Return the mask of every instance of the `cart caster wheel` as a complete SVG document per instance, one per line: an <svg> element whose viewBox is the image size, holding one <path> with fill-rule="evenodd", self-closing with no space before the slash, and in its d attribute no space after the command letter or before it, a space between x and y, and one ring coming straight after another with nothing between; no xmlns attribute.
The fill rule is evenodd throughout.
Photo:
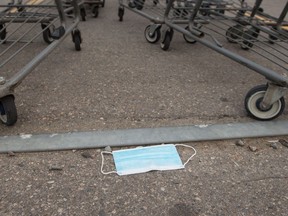
<svg viewBox="0 0 288 216"><path fill-rule="evenodd" d="M150 43L154 43L158 42L161 36L160 28L159 26L156 30L155 28L155 32L151 35L151 31L150 33L151 27L153 25L148 25L145 29L144 33L146 40Z"/></svg>
<svg viewBox="0 0 288 216"><path fill-rule="evenodd" d="M118 13L119 21L123 21L124 12L124 8L119 7L118 9Z"/></svg>
<svg viewBox="0 0 288 216"><path fill-rule="evenodd" d="M167 30L162 41L161 42L160 47L161 45L162 50L167 51L169 49L170 45L173 35L173 29L170 29L168 32Z"/></svg>
<svg viewBox="0 0 288 216"><path fill-rule="evenodd" d="M54 40L54 38L52 36L52 32L54 32L55 28L55 27L56 26L52 25L47 28L47 26L50 24L41 24L41 26L43 30L43 39L47 44L51 44Z"/></svg>
<svg viewBox="0 0 288 216"><path fill-rule="evenodd" d="M219 15L224 14L225 14L225 9L218 9L221 8L226 8L225 5L217 5L216 8L215 12L221 14Z"/></svg>
<svg viewBox="0 0 288 216"><path fill-rule="evenodd" d="M209 3L207 4L203 3L202 9L204 10L199 9L201 10L200 11L201 15L206 16L210 15L209 8L210 10L210 4Z"/></svg>
<svg viewBox="0 0 288 216"><path fill-rule="evenodd" d="M253 43L252 42L248 42L252 40L252 38L247 38L247 36L244 40L240 45L243 50L248 50L253 47Z"/></svg>
<svg viewBox="0 0 288 216"><path fill-rule="evenodd" d="M271 44L274 44L275 42L276 40L277 42L278 38L272 35L269 35L269 41L267 41Z"/></svg>
<svg viewBox="0 0 288 216"><path fill-rule="evenodd" d="M258 10L258 12L263 13L264 13L264 10L261 6Z"/></svg>
<svg viewBox="0 0 288 216"><path fill-rule="evenodd" d="M237 26L233 26L229 28L228 29L226 32L226 38L228 42L233 43L237 43L237 39L238 41L240 37L241 39L243 32L243 30L241 26L239 26L235 25Z"/></svg>
<svg viewBox="0 0 288 216"><path fill-rule="evenodd" d="M82 38L81 37L81 32L77 29L73 31L72 34L72 39L75 45L75 49L76 51L80 51L81 49Z"/></svg>
<svg viewBox="0 0 288 216"><path fill-rule="evenodd" d="M100 6L104 8L105 4L105 0L102 0L101 4L102 5Z"/></svg>
<svg viewBox="0 0 288 216"><path fill-rule="evenodd" d="M144 6L145 0L134 0L134 3L136 7L136 9L141 10L142 10Z"/></svg>
<svg viewBox="0 0 288 216"><path fill-rule="evenodd" d="M246 31L244 31L243 36L243 40L241 44L241 48L245 50L248 50L254 46L253 41L255 41L258 37L260 31L257 29L252 28Z"/></svg>
<svg viewBox="0 0 288 216"><path fill-rule="evenodd" d="M97 18L99 14L99 10L98 6L94 6L92 9L92 13L94 18Z"/></svg>
<svg viewBox="0 0 288 216"><path fill-rule="evenodd" d="M183 33L183 37L186 42L191 44L195 44L197 41L190 37L184 34ZM184 28L186 29L185 30L189 31L189 26L188 26Z"/></svg>
<svg viewBox="0 0 288 216"><path fill-rule="evenodd" d="M80 9L80 13L81 19L82 21L86 21L86 11L84 7Z"/></svg>
<svg viewBox="0 0 288 216"><path fill-rule="evenodd" d="M4 41L6 37L7 33L7 31L5 25L1 24L0 27L0 41Z"/></svg>
<svg viewBox="0 0 288 216"><path fill-rule="evenodd" d="M245 98L245 108L249 116L250 116L255 119L260 120L266 121L271 120L276 118L283 113L285 106L285 101L283 97L282 97L272 105L268 108L264 109L261 107L261 103L267 90L268 86L266 85L260 85L251 89L247 94Z"/></svg>
<svg viewBox="0 0 288 216"><path fill-rule="evenodd" d="M13 95L9 95L0 99L0 119L2 123L8 126L11 126L15 124L17 120L17 112L14 100L14 96Z"/></svg>

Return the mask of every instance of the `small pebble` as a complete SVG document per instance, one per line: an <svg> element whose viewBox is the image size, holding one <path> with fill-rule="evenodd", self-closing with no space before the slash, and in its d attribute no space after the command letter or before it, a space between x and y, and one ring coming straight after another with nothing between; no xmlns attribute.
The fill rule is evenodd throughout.
<svg viewBox="0 0 288 216"><path fill-rule="evenodd" d="M220 97L220 101L224 102L228 102L228 99L225 97Z"/></svg>
<svg viewBox="0 0 288 216"><path fill-rule="evenodd" d="M271 143L270 146L271 147L274 149L277 149L278 148L276 143Z"/></svg>
<svg viewBox="0 0 288 216"><path fill-rule="evenodd" d="M112 150L110 146L106 146L105 149L105 151L110 152L112 152Z"/></svg>
<svg viewBox="0 0 288 216"><path fill-rule="evenodd" d="M255 152L257 151L257 148L254 146L249 146L250 151Z"/></svg>
<svg viewBox="0 0 288 216"><path fill-rule="evenodd" d="M22 162L17 164L19 167L24 167L24 163Z"/></svg>
<svg viewBox="0 0 288 216"><path fill-rule="evenodd" d="M59 171L63 170L63 167L55 165L53 165L49 167L49 171Z"/></svg>
<svg viewBox="0 0 288 216"><path fill-rule="evenodd" d="M282 139L280 139L279 142L280 143L284 146L288 148L288 142L286 140Z"/></svg>
<svg viewBox="0 0 288 216"><path fill-rule="evenodd" d="M102 210L104 209L100 210L98 215L101 216L106 216L106 214L104 210Z"/></svg>
<svg viewBox="0 0 288 216"><path fill-rule="evenodd" d="M243 147L245 144L242 140L238 140L234 143L238 146L239 146Z"/></svg>
<svg viewBox="0 0 288 216"><path fill-rule="evenodd" d="M10 157L14 157L16 154L14 152L10 151L9 153L8 151L8 156Z"/></svg>
<svg viewBox="0 0 288 216"><path fill-rule="evenodd" d="M83 152L82 154L81 152L82 157L87 158L93 158L93 156L88 152Z"/></svg>

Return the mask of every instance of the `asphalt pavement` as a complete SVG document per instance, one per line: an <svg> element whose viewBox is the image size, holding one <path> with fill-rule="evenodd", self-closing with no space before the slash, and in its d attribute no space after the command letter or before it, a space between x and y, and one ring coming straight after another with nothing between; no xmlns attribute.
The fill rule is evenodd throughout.
<svg viewBox="0 0 288 216"><path fill-rule="evenodd" d="M168 126L178 126L220 123L235 123L256 121L247 116L244 106L244 99L247 92L253 87L268 82L265 78L244 66L239 64L200 44L187 44L180 33L175 33L169 50L165 52L160 47L160 43L148 44L144 36L144 29L151 21L126 10L123 22L118 21L118 1L106 0L105 8L100 8L98 17L94 19L89 12L86 20L79 25L83 39L81 52L75 52L70 36L31 73L15 91L15 101L18 113L18 122L12 127L0 126L0 136L31 134L47 134L134 128L150 128ZM104 175L100 172L101 158L100 149L33 153L0 154L0 215L167 215L171 216L178 215L192 216L197 215L287 215L288 209L288 180L288 149L284 144L288 137L266 137L268 138L243 139L240 146L238 140L215 141L187 143L197 149L197 155L182 170L166 171L158 171L121 177L116 174ZM11 70L19 68L32 52L37 54L37 46L45 46L44 42L33 44L32 48L12 65ZM253 59L258 57L224 40L222 42L231 50ZM277 3L263 2L271 13L277 13L285 1L277 0ZM179 153L184 160L192 152L180 148ZM113 160L108 156L106 170L114 170ZM288 120L287 108L277 120ZM269 61L259 60L262 65L269 65Z"/></svg>

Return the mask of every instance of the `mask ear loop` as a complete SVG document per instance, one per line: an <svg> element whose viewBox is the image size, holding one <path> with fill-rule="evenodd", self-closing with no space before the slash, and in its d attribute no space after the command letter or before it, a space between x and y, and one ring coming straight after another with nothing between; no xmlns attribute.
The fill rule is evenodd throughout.
<svg viewBox="0 0 288 216"><path fill-rule="evenodd" d="M188 160L183 164L184 168L186 164L191 160L192 160L192 159L197 153L196 149L193 147L188 145L182 144L175 144L175 146L181 146L189 148L194 150L194 154L188 158Z"/></svg>
<svg viewBox="0 0 288 216"><path fill-rule="evenodd" d="M101 159L102 157L101 166L101 173L105 175L114 173L118 173L115 171L105 172L103 171L104 161L104 154L113 154L111 152L105 151L101 151Z"/></svg>

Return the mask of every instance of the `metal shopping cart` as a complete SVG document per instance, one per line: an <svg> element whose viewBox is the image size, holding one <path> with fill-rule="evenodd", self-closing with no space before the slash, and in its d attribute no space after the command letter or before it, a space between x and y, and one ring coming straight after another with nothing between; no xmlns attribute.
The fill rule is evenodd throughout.
<svg viewBox="0 0 288 216"><path fill-rule="evenodd" d="M144 35L146 39L149 43L155 43L159 41L161 37L161 28L165 23L168 17L170 22L176 23L181 25L186 24L186 30L189 22L189 15L194 8L197 0L179 0L175 1L161 0L119 0L119 6L118 11L119 21L123 21L124 14L125 8L139 15L144 17L153 23L147 26L144 31ZM201 6L200 12L203 16L209 16L213 10L216 13L224 14L229 5L231 9L232 2L228 0L205 0ZM196 41L188 37L184 34L183 36L186 42L191 43L195 43ZM165 44L161 43L163 49L166 50L169 48L168 42L171 40L166 40L167 41ZM164 31L169 31L170 33L168 37L173 37L173 29L167 29ZM170 1L171 5L167 8ZM242 6L246 6L243 3Z"/></svg>
<svg viewBox="0 0 288 216"><path fill-rule="evenodd" d="M268 84L260 85L253 88L248 92L245 98L245 108L250 116L259 120L270 120L275 118L283 113L285 106L284 96L287 91L288 83L287 74L288 76L288 40L287 23L285 19L288 9L288 1L284 6L278 17L274 17L265 13L262 7L262 0L256 0L253 7L249 7L246 3L244 8L243 5L244 1L236 3L224 8L220 9L225 11L220 13L219 11L209 10L209 16L204 16L200 11L204 9L203 4L204 0L198 0L190 12L188 29L173 23L173 19L169 18L169 14L173 13L172 9L172 1L167 6L165 24L170 28L178 31L190 38L214 50L262 75L268 80ZM251 60L247 57L247 53L237 54L233 51L227 49L218 41L224 36L230 42L238 44L244 50L249 50L251 54ZM164 36L163 43L167 45L170 44L169 31L165 31ZM262 65L263 60L270 63ZM205 38L206 35L211 37Z"/></svg>
<svg viewBox="0 0 288 216"><path fill-rule="evenodd" d="M83 0L84 6L85 4L87 9L87 7L90 8L91 11L94 17L97 18L99 14L99 8L102 7L102 9L105 5L105 0Z"/></svg>
<svg viewBox="0 0 288 216"><path fill-rule="evenodd" d="M93 17L97 18L99 14L99 8L102 7L102 9L105 5L105 0L78 0L78 4L80 9L80 14L82 21L86 21L86 14L87 16L86 10L91 10ZM71 1L73 0L63 0L64 6L65 7L71 7ZM74 11L68 11L69 15Z"/></svg>
<svg viewBox="0 0 288 216"><path fill-rule="evenodd" d="M285 3L278 16L274 16L267 14L262 6L263 0L255 0L251 7L245 0L226 0L215 2L204 0L188 0L180 1L170 0L165 4L165 11L161 18L161 25L165 25L161 33L161 48L168 51L175 30L182 33L187 42L193 43L198 42L207 47L241 64L265 77L269 83L257 86L251 89L246 95L244 104L248 115L258 120L271 120L277 117L283 113L285 106L285 102L284 97L287 91L288 83L288 23L286 20L288 8L288 2ZM244 50L237 52L229 46L225 46L225 39L229 42L237 44ZM146 1L141 9L137 13L148 18L145 8ZM148 36L154 36L151 32ZM161 30L158 30L159 35Z"/></svg>
<svg viewBox="0 0 288 216"><path fill-rule="evenodd" d="M73 0L73 10L75 14L73 21L67 21L66 16L61 0L14 0L3 2L6 4L0 4L0 121L6 125L12 125L16 123L17 119L17 112L14 100L14 90L32 70L69 35L71 34L76 50L81 50L81 44L82 40L80 31L77 27L79 20L79 8L77 2ZM41 38L49 45L43 44ZM70 7L65 10L71 10Z"/></svg>
<svg viewBox="0 0 288 216"><path fill-rule="evenodd" d="M152 23L147 26L144 32L145 37L149 43L155 43L159 41L160 37L160 33L161 26L165 23L164 18L164 14L166 7L166 0L119 0L119 6L118 11L119 21L123 21L124 14L125 8L150 20Z"/></svg>

